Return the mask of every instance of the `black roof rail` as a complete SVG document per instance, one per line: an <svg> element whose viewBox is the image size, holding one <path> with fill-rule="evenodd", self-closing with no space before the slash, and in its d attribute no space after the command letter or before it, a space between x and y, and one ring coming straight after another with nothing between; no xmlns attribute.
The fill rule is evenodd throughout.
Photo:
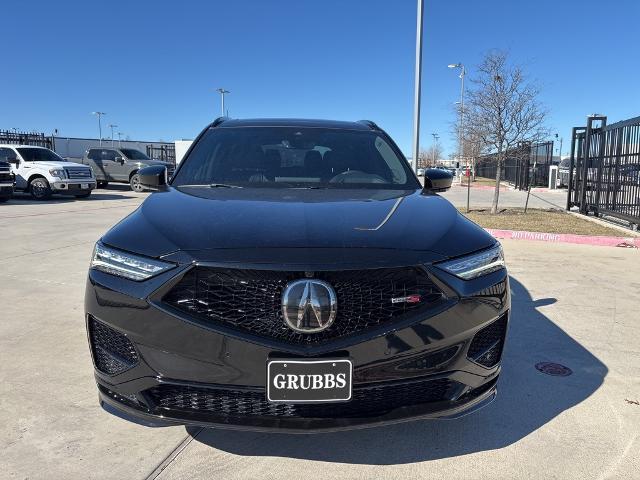
<svg viewBox="0 0 640 480"><path fill-rule="evenodd" d="M368 120L360 120L356 122L359 123L366 125L371 129L374 130L381 130L381 129L375 122Z"/></svg>
<svg viewBox="0 0 640 480"><path fill-rule="evenodd" d="M210 124L210 128L212 128L216 127L220 125L225 121L229 119L229 118L225 116L222 116L217 118Z"/></svg>

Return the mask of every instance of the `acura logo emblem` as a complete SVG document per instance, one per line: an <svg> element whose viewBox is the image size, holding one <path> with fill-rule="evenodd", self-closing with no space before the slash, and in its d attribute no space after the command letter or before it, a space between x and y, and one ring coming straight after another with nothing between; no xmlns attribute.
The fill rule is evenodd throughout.
<svg viewBox="0 0 640 480"><path fill-rule="evenodd" d="M337 302L336 295L332 287L326 282L313 279L300 279L288 284L282 295L282 310L285 321L290 328L301 333L313 333L325 330L334 322L337 311Z"/></svg>

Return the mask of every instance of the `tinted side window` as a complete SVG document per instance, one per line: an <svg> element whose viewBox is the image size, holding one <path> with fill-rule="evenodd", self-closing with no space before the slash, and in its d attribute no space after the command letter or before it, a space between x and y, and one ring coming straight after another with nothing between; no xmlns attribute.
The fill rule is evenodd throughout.
<svg viewBox="0 0 640 480"><path fill-rule="evenodd" d="M101 150L97 149L90 149L88 153L88 158L93 160L97 160L101 159Z"/></svg>
<svg viewBox="0 0 640 480"><path fill-rule="evenodd" d="M116 153L116 151L114 150L103 150L102 153L102 159L105 160L110 160L115 161Z"/></svg>
<svg viewBox="0 0 640 480"><path fill-rule="evenodd" d="M0 161L8 162L10 160L17 158L16 154L12 149L3 147L4 148L0 148Z"/></svg>

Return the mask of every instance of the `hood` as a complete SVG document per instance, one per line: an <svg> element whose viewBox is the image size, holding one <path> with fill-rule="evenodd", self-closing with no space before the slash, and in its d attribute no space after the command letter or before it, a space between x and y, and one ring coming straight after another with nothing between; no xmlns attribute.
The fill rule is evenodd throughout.
<svg viewBox="0 0 640 480"><path fill-rule="evenodd" d="M140 207L103 236L103 242L118 248L154 257L164 256L176 252L187 252L193 261L212 261L223 256L222 250L238 252L236 256L262 262L287 248L308 256L316 249L334 253L334 259L361 257L366 252L375 252L378 257L392 251L407 253L407 258L421 258L426 262L465 254L493 245L496 241L481 228L461 215L448 201L437 195L414 191L324 189L312 190L256 188L231 189L213 188L182 188L151 194Z"/></svg>
<svg viewBox="0 0 640 480"><path fill-rule="evenodd" d="M129 160L129 162L136 163L137 163L143 166L151 166L160 165L167 166L172 165L171 163L158 160L148 159L150 160Z"/></svg>
<svg viewBox="0 0 640 480"><path fill-rule="evenodd" d="M86 165L81 164L73 162L63 161L38 161L29 163L35 167L46 168L46 169L53 168L78 167L81 168L91 168Z"/></svg>

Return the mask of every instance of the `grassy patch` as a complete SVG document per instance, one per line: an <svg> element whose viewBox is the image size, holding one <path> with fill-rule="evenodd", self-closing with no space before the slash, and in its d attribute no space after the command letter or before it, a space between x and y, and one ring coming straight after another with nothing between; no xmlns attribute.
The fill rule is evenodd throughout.
<svg viewBox="0 0 640 480"><path fill-rule="evenodd" d="M495 187L495 178L476 177L476 180L471 182L471 186L490 186ZM462 176L461 183L463 185L467 185L467 179L470 177Z"/></svg>
<svg viewBox="0 0 640 480"><path fill-rule="evenodd" d="M464 208L460 208L461 213L484 228L515 230L536 232L559 233L586 235L611 236L625 237L623 232L569 214L562 210L554 209L529 209L525 215L522 208L501 209L497 214L491 216L489 208L483 209L472 208L470 213L466 213Z"/></svg>

